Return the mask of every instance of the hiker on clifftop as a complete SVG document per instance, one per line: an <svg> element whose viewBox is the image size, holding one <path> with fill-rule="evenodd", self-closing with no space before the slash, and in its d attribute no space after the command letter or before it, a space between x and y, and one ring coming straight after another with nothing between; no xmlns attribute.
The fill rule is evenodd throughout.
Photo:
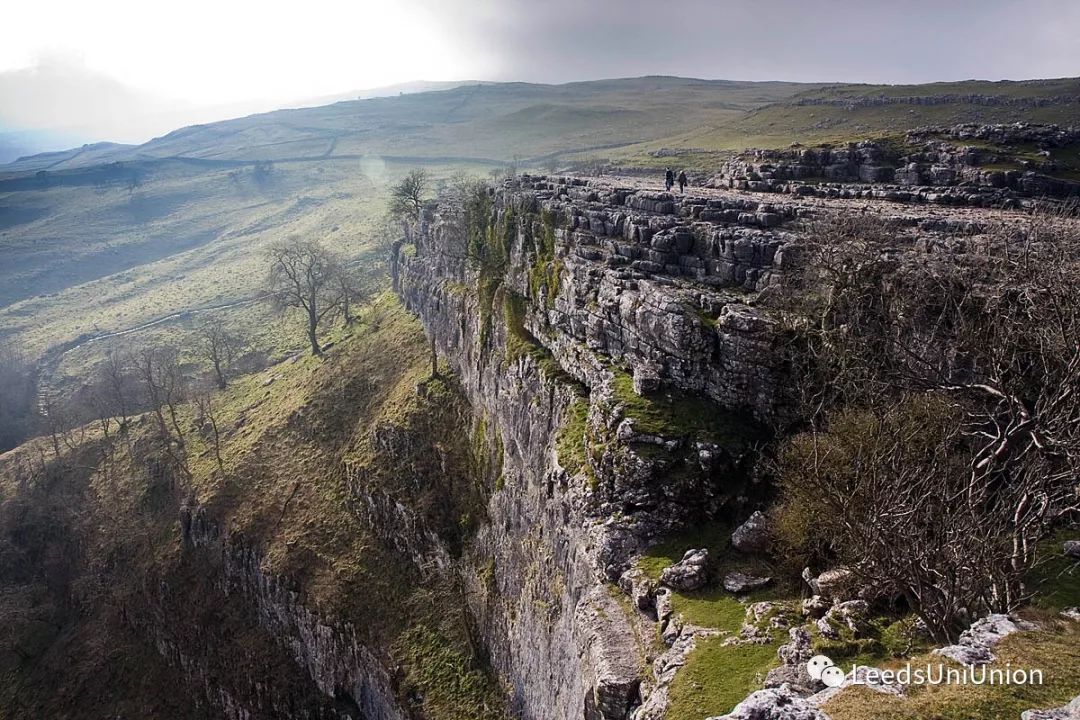
<svg viewBox="0 0 1080 720"><path fill-rule="evenodd" d="M687 177L685 171L680 171L677 179L680 189L680 194L685 194L685 187L687 183Z"/></svg>
<svg viewBox="0 0 1080 720"><path fill-rule="evenodd" d="M674 174L671 169L667 169L665 176L665 187L667 191L671 191L672 187L674 183Z"/></svg>

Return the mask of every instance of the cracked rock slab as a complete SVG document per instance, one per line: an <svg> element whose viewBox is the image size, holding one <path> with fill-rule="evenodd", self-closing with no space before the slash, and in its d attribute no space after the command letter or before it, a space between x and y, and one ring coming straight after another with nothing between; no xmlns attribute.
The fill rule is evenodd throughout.
<svg viewBox="0 0 1080 720"><path fill-rule="evenodd" d="M764 587L771 583L772 578L768 577L752 575L740 572L732 572L725 576L723 582L724 589L731 593L740 594L750 592Z"/></svg>
<svg viewBox="0 0 1080 720"><path fill-rule="evenodd" d="M826 714L796 693L789 685L783 684L778 687L761 690L753 693L740 703L727 715L708 718L707 720L830 720Z"/></svg>
<svg viewBox="0 0 1080 720"><path fill-rule="evenodd" d="M992 661L994 656L991 650L1006 637L1017 632L1037 629L1037 625L1005 614L992 614L977 621L962 633L957 643L934 650L934 654L943 656L965 665L981 665Z"/></svg>

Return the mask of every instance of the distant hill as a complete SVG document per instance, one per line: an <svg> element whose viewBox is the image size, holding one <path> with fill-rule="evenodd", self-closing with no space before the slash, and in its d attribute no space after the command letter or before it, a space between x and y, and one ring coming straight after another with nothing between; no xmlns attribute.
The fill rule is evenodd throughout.
<svg viewBox="0 0 1080 720"><path fill-rule="evenodd" d="M148 160L179 157L219 162L294 161L380 156L407 162L539 163L549 158L590 155L635 161L659 150L719 152L748 147L780 147L794 142L858 139L935 123L1027 121L1080 124L1080 79L1021 81L969 81L913 85L820 84L724 81L653 76L551 85L526 83L412 83L367 91L377 97L283 110L182 128L134 148L117 146L106 152L74 150L65 155L31 156L0 168L8 172L66 169L115 160Z"/></svg>
<svg viewBox="0 0 1080 720"><path fill-rule="evenodd" d="M600 150L652 141L713 123L734 120L749 111L822 86L805 84L714 81L667 77L646 77L548 85L524 83L473 83L448 89L404 94L341 102L324 106L281 110L225 121L182 128L130 150L127 160L178 157L224 161L287 160L374 155L433 160L442 159L507 162L559 153ZM5 166L7 172L44 169L41 157ZM95 162L95 158L75 155L50 169L59 170Z"/></svg>
<svg viewBox="0 0 1080 720"><path fill-rule="evenodd" d="M85 142L84 138L49 130L6 130L0 125L0 165L21 160L28 156L42 152L50 148L72 146Z"/></svg>
<svg viewBox="0 0 1080 720"><path fill-rule="evenodd" d="M842 141L900 132L919 126L968 122L988 123L1031 122L1080 125L1080 77L1048 80L1011 81L967 81L912 85L833 84L806 90L780 101L759 107L734 120L728 119L671 139L669 146L724 150L752 147L781 147L793 142Z"/></svg>
<svg viewBox="0 0 1080 720"><path fill-rule="evenodd" d="M136 146L126 144L106 142L84 144L81 147L58 151L40 152L19 157L12 164L29 165L52 165L68 163L79 157L80 164L95 164L111 160L112 155L122 153Z"/></svg>

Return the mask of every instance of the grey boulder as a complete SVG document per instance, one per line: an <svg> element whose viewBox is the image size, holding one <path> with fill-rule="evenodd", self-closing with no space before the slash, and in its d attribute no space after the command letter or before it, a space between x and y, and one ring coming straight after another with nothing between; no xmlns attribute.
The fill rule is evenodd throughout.
<svg viewBox="0 0 1080 720"><path fill-rule="evenodd" d="M1080 720L1080 696L1078 696L1067 704L1059 708L1044 710L1028 710L1021 713L1021 720Z"/></svg>
<svg viewBox="0 0 1080 720"><path fill-rule="evenodd" d="M758 553L768 550L770 542L766 517L761 511L755 511L746 521L735 530L731 537L732 546L741 552L750 553Z"/></svg>
<svg viewBox="0 0 1080 720"><path fill-rule="evenodd" d="M787 684L783 684L778 687L761 690L751 694L726 715L706 719L709 720L829 720L827 715L809 703L799 695Z"/></svg>
<svg viewBox="0 0 1080 720"><path fill-rule="evenodd" d="M689 549L680 561L664 569L661 574L660 581L663 585L679 591L692 591L700 588L707 582L709 554L707 549Z"/></svg>
<svg viewBox="0 0 1080 720"><path fill-rule="evenodd" d="M739 594L744 593L759 589L766 586L771 582L772 578L752 575L740 572L733 572L726 575L723 580L723 588L729 592Z"/></svg>
<svg viewBox="0 0 1080 720"><path fill-rule="evenodd" d="M1036 629L1037 625L1003 614L992 614L978 620L962 633L956 644L936 649L932 653L946 657L965 665L981 665L993 660L994 656L991 650L1006 637L1017 632Z"/></svg>

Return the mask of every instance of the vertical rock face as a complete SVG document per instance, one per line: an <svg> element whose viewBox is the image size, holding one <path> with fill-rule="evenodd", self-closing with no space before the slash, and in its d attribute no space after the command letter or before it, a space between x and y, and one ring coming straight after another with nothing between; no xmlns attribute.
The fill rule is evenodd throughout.
<svg viewBox="0 0 1080 720"><path fill-rule="evenodd" d="M779 370L770 355L769 324L746 300L780 271L784 230L762 230L792 215L780 207L754 213L724 201L677 201L671 194L588 187L580 183L523 179L495 191L491 221L480 237L499 244L505 260L493 271L472 259L458 222L438 213L428 218L413 248L398 251L393 274L397 291L424 324L440 355L449 361L475 411L483 417L502 453L502 477L488 506L488 517L466 554L472 607L493 665L511 691L513 711L524 718L627 718L647 695L649 651L631 629L633 611L613 584L627 567L631 555L652 538L719 511L742 489L747 451L739 431L724 432L725 423L743 429L781 413Z"/></svg>
<svg viewBox="0 0 1080 720"><path fill-rule="evenodd" d="M208 602L229 614L230 625L268 638L267 647L281 656L269 662L289 663L290 671L261 678L258 667L216 667L208 663L207 643L215 642L197 628L187 627L186 614L176 605L191 601L191 588L170 587L163 582L149 616L131 616L134 626L152 638L159 653L179 669L189 684L204 691L205 705L229 720L250 720L254 718L301 718L307 720L404 720L408 716L400 707L383 661L364 646L351 624L331 621L309 608L282 581L262 570L260 553L241 538L225 536L200 508L192 512L185 509L181 515L182 537L188 560L199 567L198 573L211 580L211 595L222 597ZM254 662L266 661L265 657L255 657ZM283 677L289 680L283 685L278 684ZM237 613L247 616L238 622ZM195 602L207 602L205 595Z"/></svg>

